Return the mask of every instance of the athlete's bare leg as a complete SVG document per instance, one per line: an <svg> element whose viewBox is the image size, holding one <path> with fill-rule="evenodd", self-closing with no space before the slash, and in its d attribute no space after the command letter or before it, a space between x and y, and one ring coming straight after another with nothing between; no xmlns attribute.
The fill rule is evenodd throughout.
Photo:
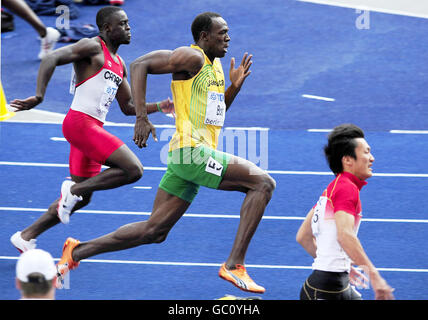
<svg viewBox="0 0 428 320"><path fill-rule="evenodd" d="M99 174L90 178L71 175L72 180L76 182L71 188L71 192L76 195L83 197L83 200L78 202L71 212L74 212L86 206L90 201L93 191L112 189L127 184L132 183L140 179L143 173L143 168L140 162L133 152L125 145L122 145L121 147L114 151L106 161L106 165L111 166L110 168L103 171ZM42 233L59 223L60 221L57 215L57 208L59 199L56 199L50 206L46 213L42 215L39 219L26 229L22 231L21 236L24 240L34 239Z"/></svg>
<svg viewBox="0 0 428 320"><path fill-rule="evenodd" d="M158 189L151 216L147 221L138 222L125 225L111 233L96 239L81 243L73 251L73 261L79 261L101 253L122 250L138 246L143 244L158 243L165 240L170 230L186 211L191 204L162 190ZM244 264L245 255L252 237L261 219L275 187L275 181L266 173L250 162L235 158L228 167L219 189L245 192L246 196L241 209L241 220L233 247L226 265L232 269L236 264Z"/></svg>
<svg viewBox="0 0 428 320"><path fill-rule="evenodd" d="M233 246L230 254L226 262L226 266L232 270L236 264L244 265L245 256L250 242L264 213L266 207L270 200L276 185L275 180L269 176L266 172L259 168L254 164L246 160L236 157L232 157L222 181L219 186L219 190L240 191L247 194L241 207L240 216L240 222Z"/></svg>
<svg viewBox="0 0 428 320"><path fill-rule="evenodd" d="M110 167L110 168L103 171L99 174L83 181L83 182L74 184L70 190L73 195L84 196L98 190L104 190L116 188L128 184L138 181L142 177L143 171L143 167L135 154L124 144L110 155L105 164Z"/></svg>
<svg viewBox="0 0 428 320"><path fill-rule="evenodd" d="M155 199L151 216L147 221L132 223L123 226L111 233L96 239L87 242L83 242L73 249L72 256L73 260L77 262L83 259L94 256L101 253L122 250L132 248L140 245L154 243L159 243L165 240L170 230L186 211L190 203L170 194L159 188Z"/></svg>
<svg viewBox="0 0 428 320"><path fill-rule="evenodd" d="M29 6L25 2L24 0L3 0L3 5L22 18L28 22L37 32L42 38L46 36L46 28L44 24Z"/></svg>
<svg viewBox="0 0 428 320"><path fill-rule="evenodd" d="M29 241L30 239L34 239L47 230L59 223L60 223L57 213L57 209L59 198L53 202L45 213L31 225L25 229L21 233L21 237L25 240ZM88 194L84 196L82 201L79 201L73 209L72 212L76 211L87 205L90 201L92 194ZM77 183L82 182L90 178L82 177L71 175L72 181L75 181Z"/></svg>

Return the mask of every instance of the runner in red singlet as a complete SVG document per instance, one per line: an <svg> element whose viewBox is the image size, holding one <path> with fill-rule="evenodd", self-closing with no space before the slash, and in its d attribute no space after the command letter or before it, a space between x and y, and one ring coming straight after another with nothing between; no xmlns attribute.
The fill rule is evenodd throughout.
<svg viewBox="0 0 428 320"><path fill-rule="evenodd" d="M43 101L47 86L56 66L73 63L76 86L72 105L63 122L63 134L71 146L69 163L72 180L65 180L61 187L61 195L37 221L21 232L16 232L11 238L12 244L22 252L35 247L36 237L59 222L68 223L72 213L88 204L94 191L110 189L135 182L142 177L143 166L137 157L121 140L105 130L103 124L112 101L116 98L123 113L127 115L136 115L129 84L127 80L127 70L122 58L116 53L120 45L130 43L131 35L127 15L121 8L110 6L99 9L96 19L100 32L98 37L81 39L78 43L55 50L42 60L38 74L36 95L23 100L16 99L9 104L19 111L32 109ZM158 103L149 103L149 113L161 110L166 113L173 111L173 103L168 99ZM101 165L110 167L101 172Z"/></svg>
<svg viewBox="0 0 428 320"><path fill-rule="evenodd" d="M357 284L366 278L350 265L355 264L363 268L367 274L375 294L375 299L393 299L393 290L380 275L366 254L357 236L362 213L361 203L359 193L362 187L367 184L366 180L372 176L372 165L374 160L370 147L364 137L364 132L357 126L350 124L345 124L334 128L328 139L328 143L324 149L327 160L331 169L336 176L323 193L315 206L311 209L297 234L296 239L314 259L312 273L306 280L301 290L300 296L301 300L358 300L362 297L349 283ZM358 277L363 277L360 281Z"/></svg>

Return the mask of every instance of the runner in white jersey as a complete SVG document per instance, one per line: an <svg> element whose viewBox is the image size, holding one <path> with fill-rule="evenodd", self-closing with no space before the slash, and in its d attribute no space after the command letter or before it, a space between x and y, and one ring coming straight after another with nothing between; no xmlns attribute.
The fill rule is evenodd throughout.
<svg viewBox="0 0 428 320"><path fill-rule="evenodd" d="M364 138L364 132L356 126L351 124L345 124L335 128L329 136L328 143L324 150L328 162L331 169L336 176L324 191L316 205L308 213L297 234L296 239L314 259L312 274L307 278L301 289L300 298L304 300L358 300L362 297L349 283L365 285L364 280L369 280L351 266L351 262L361 267L367 274L374 291L376 299L393 299L392 289L381 276L365 253L357 236L362 213L361 203L359 193L362 187L367 184L366 179L372 176L372 166L374 159L369 146Z"/></svg>
<svg viewBox="0 0 428 320"><path fill-rule="evenodd" d="M316 204L313 209L314 213L311 222L312 233L315 238L317 247L316 256L312 265L314 270L319 270L333 272L345 272L349 273L351 269L351 260L340 245L337 239L337 230L334 216L335 212L342 210L352 215L355 220L353 231L357 234L362 214L361 207L361 202L359 198L359 192L366 182L359 179L349 172L342 172L330 183Z"/></svg>
<svg viewBox="0 0 428 320"><path fill-rule="evenodd" d="M123 72L122 59L116 54L116 59L111 55L104 41L101 37L98 37L104 54L104 63L101 69L91 76L78 83L74 79L74 98L70 108L73 110L82 112L102 122L104 122L110 107L123 80Z"/></svg>
<svg viewBox="0 0 428 320"><path fill-rule="evenodd" d="M31 109L43 101L47 85L56 67L73 62L76 83L74 98L70 109L63 122L63 134L70 144L70 156L69 161L71 180L63 181L60 198L52 203L47 212L25 230L16 232L11 238L12 244L22 252L35 247L36 237L59 222L69 223L69 218L72 213L88 204L94 191L116 188L136 181L142 177L143 166L137 157L121 140L105 130L103 124L112 101L116 98L123 113L127 115L136 115L129 84L127 80L127 71L124 63L117 53L120 44L130 44L131 35L127 15L121 8L110 6L99 9L96 19L100 32L98 37L83 39L74 44L55 50L43 59L38 73L36 95L23 100L16 99L9 104L19 111ZM148 113L159 111L172 112L173 103L168 99L158 103L149 104ZM101 165L110 167L101 172Z"/></svg>

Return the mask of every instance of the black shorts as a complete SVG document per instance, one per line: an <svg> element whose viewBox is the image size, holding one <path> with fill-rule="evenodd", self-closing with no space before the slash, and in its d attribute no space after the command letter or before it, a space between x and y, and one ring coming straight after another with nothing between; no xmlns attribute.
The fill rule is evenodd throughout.
<svg viewBox="0 0 428 320"><path fill-rule="evenodd" d="M302 287L300 294L300 300L362 300L361 295L350 285L349 278L349 274L346 272L329 272L317 270L314 270L310 276L306 280Z"/></svg>

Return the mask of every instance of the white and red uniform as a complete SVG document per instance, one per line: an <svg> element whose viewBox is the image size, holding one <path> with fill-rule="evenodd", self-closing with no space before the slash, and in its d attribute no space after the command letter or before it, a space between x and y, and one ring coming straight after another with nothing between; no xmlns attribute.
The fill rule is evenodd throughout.
<svg viewBox="0 0 428 320"><path fill-rule="evenodd" d="M66 116L63 123L63 132L64 136L71 145L69 162L71 174L83 177L91 177L98 174L101 170L101 166L114 151L124 144L120 139L109 133L102 127L111 104L123 79L123 68L120 57L117 56L118 63L114 60L104 42L100 37L104 58L104 63L100 70L87 79L75 85L74 98L69 111Z"/></svg>
<svg viewBox="0 0 428 320"><path fill-rule="evenodd" d="M341 247L337 240L337 232L334 214L339 211L344 211L354 216L355 220L354 230L357 234L362 216L361 203L359 193L361 188L368 183L361 180L347 171L337 175L335 179L330 183L314 207L314 212L311 224L312 232L316 240L317 249L315 258L312 266L314 270L334 272L350 272L351 260Z"/></svg>

